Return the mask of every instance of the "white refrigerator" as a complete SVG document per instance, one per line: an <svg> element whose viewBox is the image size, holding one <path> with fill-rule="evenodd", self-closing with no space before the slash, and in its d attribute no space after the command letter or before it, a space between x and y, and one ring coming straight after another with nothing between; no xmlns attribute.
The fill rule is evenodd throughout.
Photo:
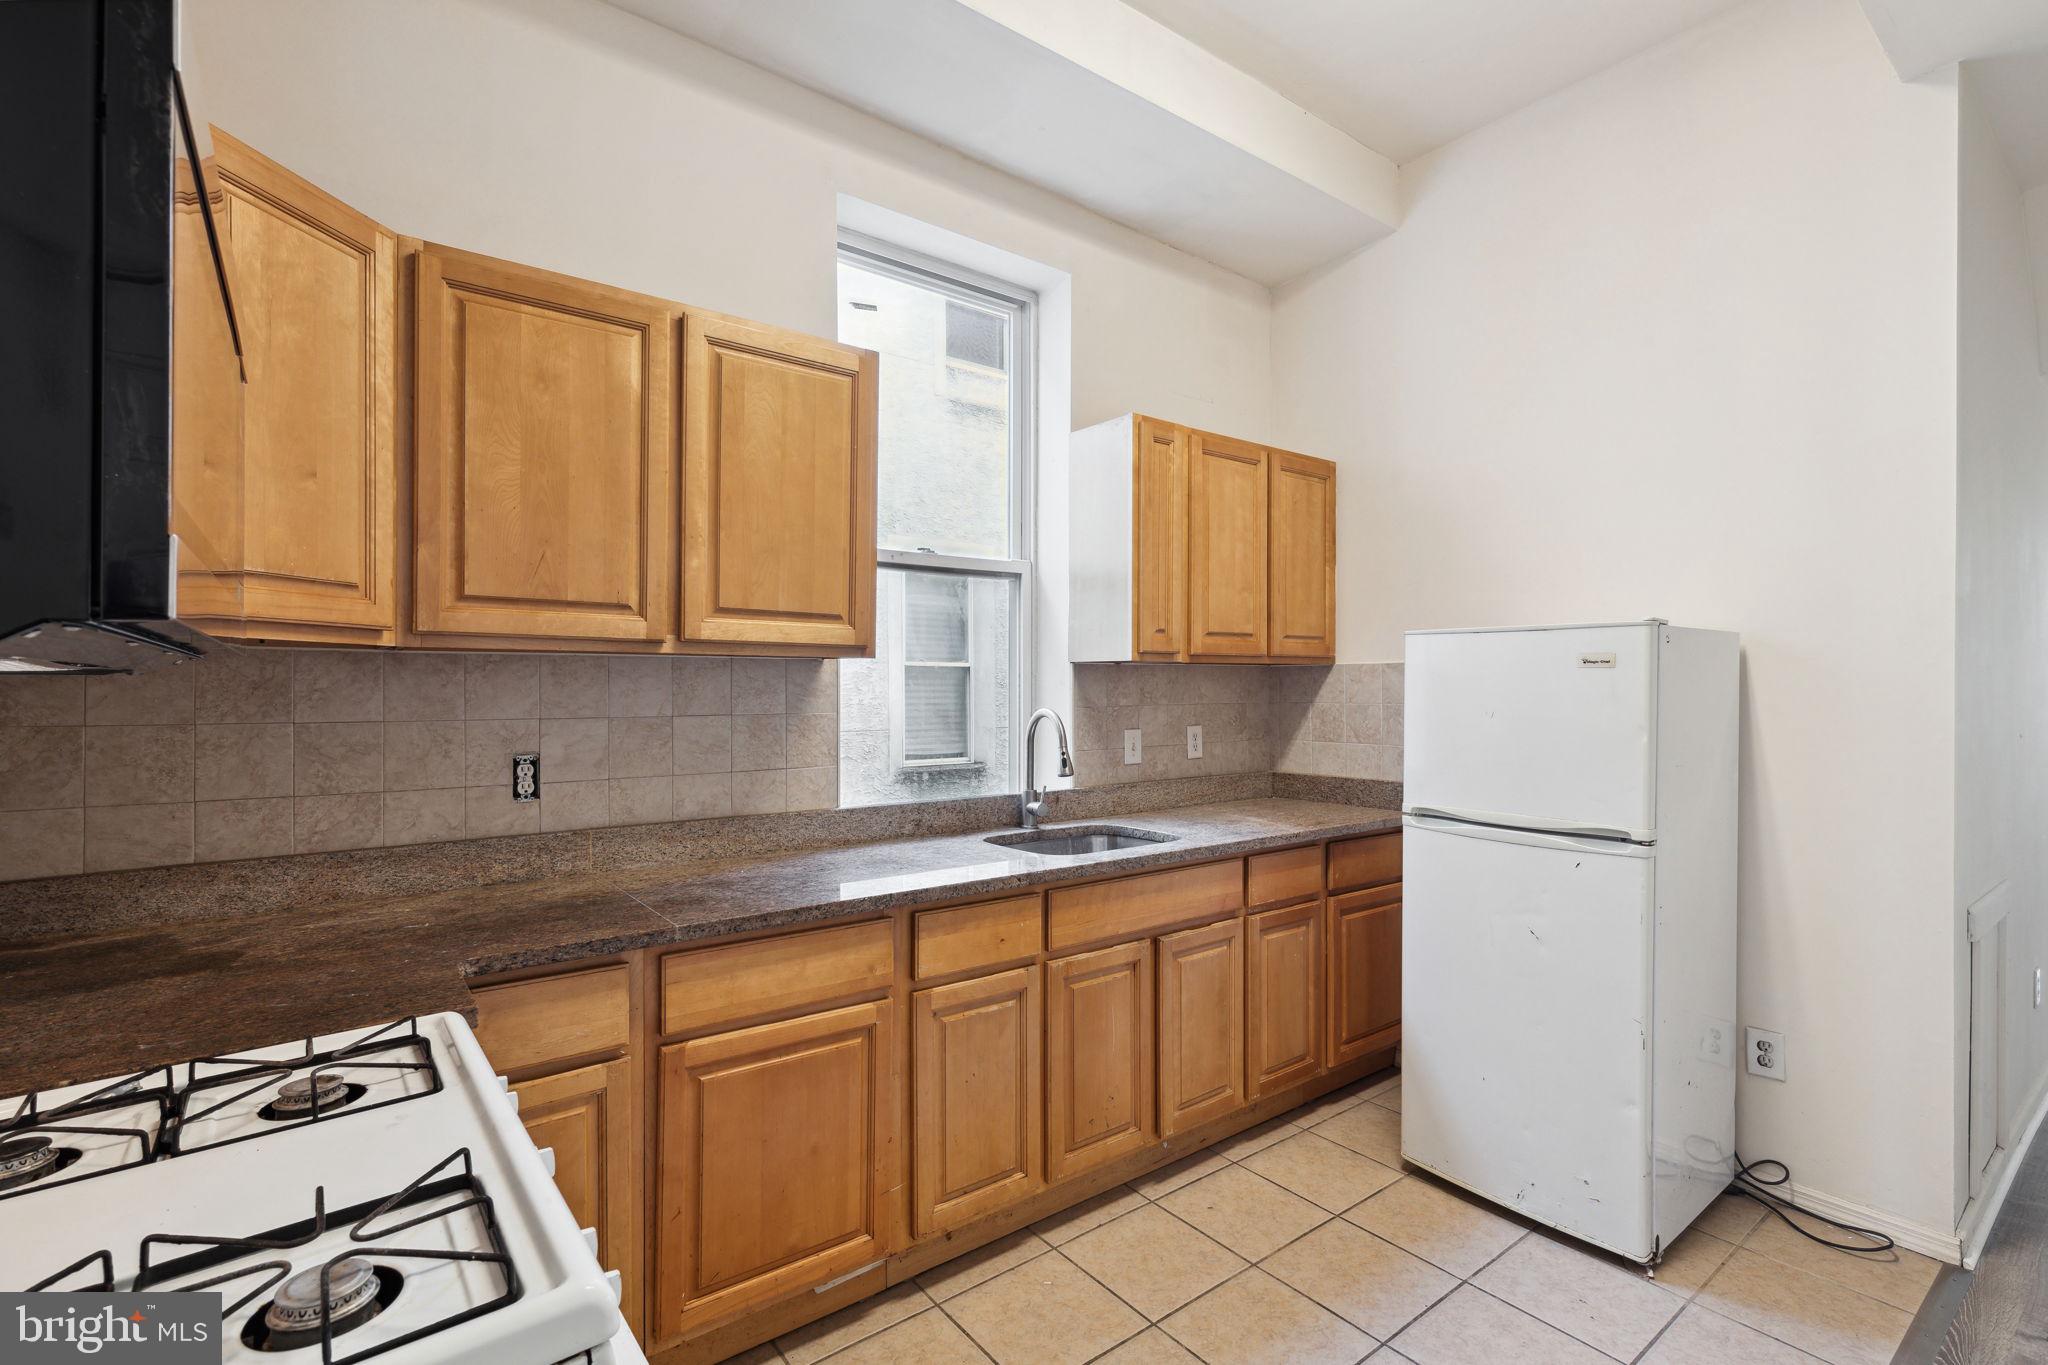
<svg viewBox="0 0 2048 1365"><path fill-rule="evenodd" d="M1545 1225L1637 1261L1653 1263L1730 1180L1737 1064L1735 891L1738 742L1738 638L1734 633L1679 628L1657 621L1607 625L1413 632L1406 637L1403 971L1403 1156L1412 1163Z"/></svg>

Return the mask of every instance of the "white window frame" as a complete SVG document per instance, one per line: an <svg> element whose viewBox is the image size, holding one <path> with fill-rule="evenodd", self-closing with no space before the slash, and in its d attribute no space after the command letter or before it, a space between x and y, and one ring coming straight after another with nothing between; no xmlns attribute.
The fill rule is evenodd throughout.
<svg viewBox="0 0 2048 1365"><path fill-rule="evenodd" d="M1037 296L1035 291L845 228L839 229L836 257L870 272L899 279L976 306L1008 313L1012 317L1011 402L1009 409L1009 558L950 555L926 551L877 548L878 566L1013 579L1017 624L1011 639L1012 718L1009 761L1012 778L1020 781L1024 726L1035 705L1033 581L1037 460L1036 422ZM928 771L936 768L969 766L974 762L905 762L902 739L903 681L900 667L890 679L891 763L897 771ZM900 633L903 613L895 613ZM941 345L940 364L948 363Z"/></svg>

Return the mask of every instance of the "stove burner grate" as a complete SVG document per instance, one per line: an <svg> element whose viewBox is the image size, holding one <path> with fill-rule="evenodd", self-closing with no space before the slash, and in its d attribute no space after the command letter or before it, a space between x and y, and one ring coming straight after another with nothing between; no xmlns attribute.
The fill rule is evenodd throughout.
<svg viewBox="0 0 2048 1365"><path fill-rule="evenodd" d="M161 1154L161 1138L170 1108L171 1078L167 1067L156 1085L143 1084L157 1073L141 1072L118 1079L58 1104L46 1106L39 1094L23 1096L10 1115L0 1118L0 1200L152 1161ZM66 1177L61 1174L84 1160L86 1144L69 1141L65 1138L119 1138L118 1143L97 1143L102 1152L119 1151L112 1161ZM154 1124L107 1126L91 1122L100 1115L132 1120L154 1106Z"/></svg>
<svg viewBox="0 0 2048 1365"><path fill-rule="evenodd" d="M254 1113L268 1124L283 1126L317 1122L342 1112L357 1113L437 1093L442 1085L429 1041L419 1033L415 1017L376 1028L344 1045L319 1052L308 1038L300 1056L279 1060L226 1055L199 1059L187 1064L186 1084L176 1092L177 1118L163 1140L164 1155L173 1156L259 1137L273 1129L258 1125L254 1130L209 1141L187 1139L188 1128L268 1089L274 1092ZM419 1072L427 1078L426 1088L363 1104L370 1089L349 1074ZM216 1068L214 1074L202 1074L202 1068Z"/></svg>
<svg viewBox="0 0 2048 1365"><path fill-rule="evenodd" d="M377 1265L358 1257L350 1257L298 1272L279 1285L270 1303L251 1317L240 1332L244 1345L258 1351L289 1351L321 1343L323 1320L329 1324L328 1338L337 1337L373 1320L397 1298L404 1285L404 1274L388 1265ZM323 1274L328 1282L324 1302L319 1286Z"/></svg>

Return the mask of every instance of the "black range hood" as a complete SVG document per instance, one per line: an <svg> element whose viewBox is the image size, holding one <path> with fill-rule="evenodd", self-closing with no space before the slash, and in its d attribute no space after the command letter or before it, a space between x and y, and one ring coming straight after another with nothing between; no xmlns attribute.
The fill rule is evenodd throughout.
<svg viewBox="0 0 2048 1365"><path fill-rule="evenodd" d="M193 657L211 646L207 637L175 620L177 551L171 530L173 166L192 146L173 60L176 14L169 0L10 0L0 4L0 264L0 671L130 671ZM214 263L219 296L185 302L230 310L216 245Z"/></svg>

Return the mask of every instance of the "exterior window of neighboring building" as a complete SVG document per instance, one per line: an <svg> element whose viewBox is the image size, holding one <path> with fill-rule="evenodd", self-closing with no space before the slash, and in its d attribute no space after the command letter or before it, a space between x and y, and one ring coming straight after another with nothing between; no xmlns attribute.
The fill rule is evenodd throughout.
<svg viewBox="0 0 2048 1365"><path fill-rule="evenodd" d="M1020 721L1030 679L1029 632L1032 298L1029 291L848 234L841 241L838 268L838 336L881 353L878 519L880 552L876 659L841 662L841 802L848 805L993 794L1015 790Z"/></svg>

